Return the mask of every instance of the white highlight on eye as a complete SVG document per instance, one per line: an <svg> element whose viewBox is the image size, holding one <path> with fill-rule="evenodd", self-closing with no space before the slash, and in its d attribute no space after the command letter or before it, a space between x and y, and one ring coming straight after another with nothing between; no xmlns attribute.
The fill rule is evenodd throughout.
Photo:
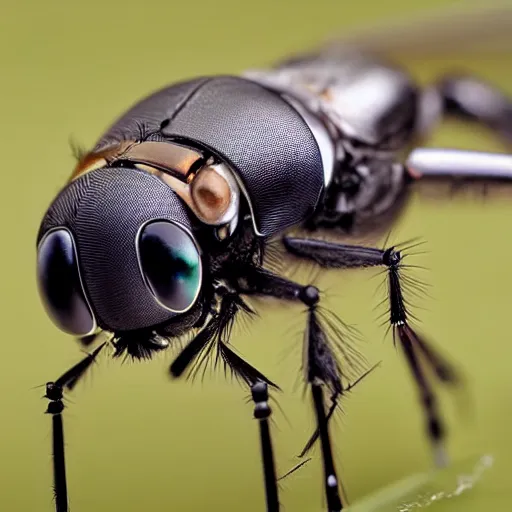
<svg viewBox="0 0 512 512"><path fill-rule="evenodd" d="M156 217L158 218L147 220L139 227L134 240L139 272L142 277L146 287L153 297L153 298L159 306L168 311L175 314L181 314L190 310L196 302L202 287L203 273L202 251L196 239L191 231L185 226L179 222L165 218ZM154 291L145 273L141 258L139 242L143 231L145 227L153 223L160 223L158 222L168 223L173 225L182 230L188 237L193 244L197 253L199 269L198 286L194 297L189 306L183 310L173 309L161 302Z"/></svg>

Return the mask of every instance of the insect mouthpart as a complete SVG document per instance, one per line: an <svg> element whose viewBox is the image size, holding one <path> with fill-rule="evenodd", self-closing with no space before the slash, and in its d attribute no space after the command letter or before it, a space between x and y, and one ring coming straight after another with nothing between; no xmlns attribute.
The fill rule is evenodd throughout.
<svg viewBox="0 0 512 512"><path fill-rule="evenodd" d="M147 360L151 359L153 355L162 350L164 350L169 346L169 342L168 338L158 335L153 329L146 329L148 330L121 332L114 333L112 339L112 343L114 347L114 352L113 357L129 356L135 360Z"/></svg>

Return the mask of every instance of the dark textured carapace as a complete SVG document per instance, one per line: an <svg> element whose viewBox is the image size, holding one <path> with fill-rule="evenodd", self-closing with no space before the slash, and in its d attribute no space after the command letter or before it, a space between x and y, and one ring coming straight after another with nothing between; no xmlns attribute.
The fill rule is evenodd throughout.
<svg viewBox="0 0 512 512"><path fill-rule="evenodd" d="M380 249L290 236L289 230L312 232L320 228L343 235L383 232L399 211L412 185L431 176L465 176L465 168L443 167L440 160L424 166L418 156L409 167L405 156L446 113L482 123L509 141L512 137L512 102L494 87L470 76L448 76L424 90L401 68L355 52L336 49L291 60L272 69L248 72L241 76L202 77L172 85L142 100L120 117L78 163L69 180L44 215L37 238L38 250L37 270L40 293L49 316L60 329L86 341L102 330L111 333L116 355L127 353L136 358L147 358L190 330L196 334L170 367L171 375L178 377L194 364L195 370L214 349L218 360L251 388L259 411L269 511L279 509L268 426L267 386L275 384L229 348L231 325L239 312L252 313L243 296L270 296L303 303L307 309L304 355L305 380L310 387L319 429L311 440L321 439L325 476L324 483L329 511L341 510L343 501L331 453L327 422L341 396L364 370L364 360L351 344L338 317L321 306L321 296L315 286L298 284L274 273L264 263L269 240L281 242L284 251L329 268L384 266L389 272L390 323L413 372L426 414L427 428L439 464L445 461L442 445L444 434L432 389L430 369L441 382L457 382L456 373L412 327L403 294L401 253L394 247ZM59 448L55 479L61 510L67 510L63 447ZM496 178L484 169L469 174L469 178ZM56 447L62 439L62 422L56 422ZM332 404L328 414L324 408L324 390ZM60 417L61 407L51 413Z"/></svg>

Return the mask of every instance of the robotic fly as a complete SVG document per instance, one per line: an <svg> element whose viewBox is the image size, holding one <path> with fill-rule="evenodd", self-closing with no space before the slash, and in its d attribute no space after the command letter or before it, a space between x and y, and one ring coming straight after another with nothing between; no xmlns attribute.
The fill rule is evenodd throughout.
<svg viewBox="0 0 512 512"><path fill-rule="evenodd" d="M289 255L331 269L379 267L387 270L389 321L395 341L402 349L417 386L436 463L445 464L445 430L433 390L433 379L448 385L459 383L459 374L414 327L404 294L407 287L402 246L380 248L339 242L340 237L384 233L399 214L415 184L434 179L511 180L512 165L510 156L452 150L414 149L446 114L481 123L507 142L512 141L512 101L497 88L473 76L451 75L422 90L403 69L372 55L332 45L264 70L249 71L239 76L210 76L184 81L149 95L118 119L88 153L81 155L72 175L45 213L37 237L37 276L43 305L57 327L90 345L102 331L110 334L115 356L128 355L136 359L148 359L184 335L194 334L168 369L174 378L195 373L212 357L252 390L255 417L259 420L268 512L280 509L268 419L271 413L268 389L278 386L230 348L231 327L238 316L254 312L243 297L271 297L304 304L304 379L311 392L318 427L303 453L319 438L324 468L323 483L328 511L339 511L347 505L337 478L327 424L343 394L369 371L338 316L324 307L317 287L292 281L270 266L271 248L277 244ZM55 504L57 512L68 511L62 416L64 389L72 390L107 342L46 387L53 427ZM331 234L330 241L319 237L319 232Z"/></svg>

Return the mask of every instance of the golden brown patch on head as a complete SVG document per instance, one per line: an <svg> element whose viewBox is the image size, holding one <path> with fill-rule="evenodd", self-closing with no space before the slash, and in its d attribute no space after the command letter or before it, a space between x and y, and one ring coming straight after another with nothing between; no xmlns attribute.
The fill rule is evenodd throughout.
<svg viewBox="0 0 512 512"><path fill-rule="evenodd" d="M152 141L146 141L141 143L132 145L123 153L122 158L126 160L151 165L163 169L168 169L184 176L188 174L190 170L202 157L201 153L195 150L177 144L172 142Z"/></svg>
<svg viewBox="0 0 512 512"><path fill-rule="evenodd" d="M186 177L190 170L202 157L201 153L195 150L170 142L150 141L140 142L127 140L117 143L98 152L91 152L84 156L77 165L71 176L71 180L75 179L81 175L96 169L104 167L108 164L112 164L118 160L124 160L132 162L136 164L145 164L149 166L173 172Z"/></svg>
<svg viewBox="0 0 512 512"><path fill-rule="evenodd" d="M70 179L75 179L87 172L110 165L119 160L132 162L135 167L156 176L167 184L190 208L200 220L207 223L214 224L220 221L230 206L232 198L231 189L227 180L213 167L204 167L195 173L194 168L203 159L202 154L195 150L171 143L148 141L140 143L133 141L123 141L99 152L87 154L77 165Z"/></svg>
<svg viewBox="0 0 512 512"><path fill-rule="evenodd" d="M231 190L226 180L212 168L204 168L191 183L191 193L194 204L200 216L209 222L214 222L222 217L230 205L231 199Z"/></svg>
<svg viewBox="0 0 512 512"><path fill-rule="evenodd" d="M124 141L111 146L110 146L98 152L91 152L86 154L77 164L71 175L70 180L71 181L86 173L106 166L109 162L113 161L125 152L134 142L132 141Z"/></svg>
<svg viewBox="0 0 512 512"><path fill-rule="evenodd" d="M103 167L107 165L107 160L100 156L93 154L89 154L82 158L75 167L69 180L72 181L81 175L99 168Z"/></svg>

